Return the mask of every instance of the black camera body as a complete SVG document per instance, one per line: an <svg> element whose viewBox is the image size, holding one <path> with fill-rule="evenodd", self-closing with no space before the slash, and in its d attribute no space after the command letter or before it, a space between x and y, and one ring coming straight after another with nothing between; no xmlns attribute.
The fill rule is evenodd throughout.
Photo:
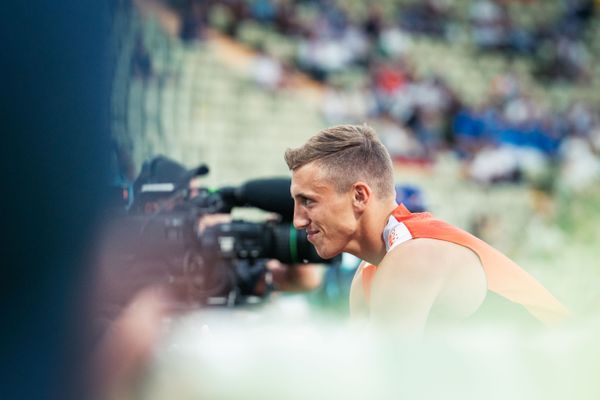
<svg viewBox="0 0 600 400"><path fill-rule="evenodd" d="M293 201L289 195L290 178L274 178L249 181L239 187L228 187L215 190L190 187L190 181L209 172L205 165L190 171L164 157L157 157L145 163L141 173L133 186L133 201L126 212L118 217L116 225L123 239L121 249L128 261L140 263L162 263L167 266L167 279L184 288L191 300L204 305L236 305L259 301L268 295L269 289L259 293L255 290L260 280L265 278L267 260L276 259L292 268L295 263L332 263L319 257L314 248L308 241L304 231L297 231L290 223L293 213ZM229 214L233 207L256 207L278 216L277 220L254 222L230 219L226 222L201 227L199 223L204 217L213 214Z"/></svg>

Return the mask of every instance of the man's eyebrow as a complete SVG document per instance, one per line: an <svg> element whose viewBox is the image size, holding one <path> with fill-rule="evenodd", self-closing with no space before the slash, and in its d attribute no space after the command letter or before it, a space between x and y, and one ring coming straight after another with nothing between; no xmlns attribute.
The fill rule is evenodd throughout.
<svg viewBox="0 0 600 400"><path fill-rule="evenodd" d="M293 197L304 198L311 199L315 197L310 195L309 195L303 192L298 192L300 193L296 193Z"/></svg>

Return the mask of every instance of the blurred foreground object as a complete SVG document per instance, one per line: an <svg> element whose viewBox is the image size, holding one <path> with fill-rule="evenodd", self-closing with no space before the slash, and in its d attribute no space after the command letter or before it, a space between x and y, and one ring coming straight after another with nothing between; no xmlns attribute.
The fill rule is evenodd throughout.
<svg viewBox="0 0 600 400"><path fill-rule="evenodd" d="M1 30L3 39L2 84L4 95L2 101L2 120L3 142L0 146L2 180L10 192L3 191L3 226L9 233L3 242L1 303L3 307L1 344L1 397L7 399L86 399L84 368L89 342L86 334L89 320L84 308L87 278L92 266L90 251L105 200L102 188L107 179L109 147L109 94L108 30L110 15L107 2L84 3L70 0L56 2L35 1L3 3Z"/></svg>
<svg viewBox="0 0 600 400"><path fill-rule="evenodd" d="M284 222L290 218L289 179L275 178L250 181L239 187L224 187L217 190L200 186L197 181L209 171L205 165L190 170L160 155L146 162L130 193L133 198L126 210L118 209L106 230L100 251L101 261L97 276L94 304L99 343L94 360L94 386L98 397L119 397L144 370L148 361L165 332L164 328L170 319L182 313L209 307L252 308L267 300L272 291L303 291L315 289L321 282L321 267L312 263L331 263L337 260L324 260L317 255L302 234ZM235 206L259 206L273 213L274 219L261 222L251 222L235 219L229 214Z"/></svg>
<svg viewBox="0 0 600 400"><path fill-rule="evenodd" d="M565 395L580 399L594 399L599 392L595 365L600 352L594 340L599 326L588 324L552 332L522 333L494 323L447 330L407 346L376 336L367 335L356 327L327 315L302 315L274 304L256 315L226 311L199 312L173 321L172 332L159 346L143 379L138 380L136 388L146 400L181 399L229 399L254 398L299 399L341 398L350 400L370 398L385 399L412 398L462 400L466 399L563 400Z"/></svg>

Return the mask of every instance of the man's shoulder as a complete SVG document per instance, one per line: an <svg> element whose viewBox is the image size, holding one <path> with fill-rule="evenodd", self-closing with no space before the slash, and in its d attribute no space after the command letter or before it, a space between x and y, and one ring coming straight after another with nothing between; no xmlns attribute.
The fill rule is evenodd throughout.
<svg viewBox="0 0 600 400"><path fill-rule="evenodd" d="M429 273L439 275L457 275L464 276L472 274L478 275L483 274L483 269L478 255L469 248L459 244L443 240L428 238L416 238L405 242L388 252L384 257L380 265L382 266L395 269L399 273L414 271L416 273L425 275Z"/></svg>
<svg viewBox="0 0 600 400"><path fill-rule="evenodd" d="M382 263L386 263L392 260L396 263L409 264L420 264L439 263L445 260L443 256L453 251L456 251L455 247L463 247L452 243L441 240L430 238L414 238L404 242L390 250L383 258Z"/></svg>
<svg viewBox="0 0 600 400"><path fill-rule="evenodd" d="M386 287L392 287L398 285L402 285L408 280L415 282L434 282L440 279L445 280L444 276L449 272L448 263L444 261L442 251L437 243L430 239L412 239L401 244L390 250L384 257L377 268L377 273L374 279L374 285L378 287L382 285Z"/></svg>

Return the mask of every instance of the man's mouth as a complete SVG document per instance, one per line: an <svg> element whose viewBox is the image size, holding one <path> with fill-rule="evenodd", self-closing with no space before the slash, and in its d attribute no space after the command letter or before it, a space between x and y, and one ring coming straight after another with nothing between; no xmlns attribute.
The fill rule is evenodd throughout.
<svg viewBox="0 0 600 400"><path fill-rule="evenodd" d="M308 229L306 231L307 235L307 239L310 241L321 231Z"/></svg>

